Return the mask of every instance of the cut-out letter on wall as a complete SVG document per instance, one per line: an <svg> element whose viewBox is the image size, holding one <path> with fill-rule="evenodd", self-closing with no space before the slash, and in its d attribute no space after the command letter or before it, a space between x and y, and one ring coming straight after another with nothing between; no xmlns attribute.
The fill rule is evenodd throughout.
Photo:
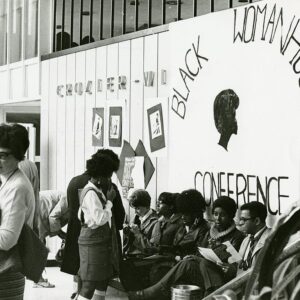
<svg viewBox="0 0 300 300"><path fill-rule="evenodd" d="M79 94L77 95L82 95L83 93L83 86L82 82L76 82L75 87L75 93Z"/></svg>
<svg viewBox="0 0 300 300"><path fill-rule="evenodd" d="M92 94L92 82L93 81L89 80L86 85L86 91L85 89L86 93L91 94Z"/></svg>
<svg viewBox="0 0 300 300"><path fill-rule="evenodd" d="M118 78L118 82L119 90L126 90L127 83L127 79L126 76L119 76Z"/></svg>
<svg viewBox="0 0 300 300"><path fill-rule="evenodd" d="M114 77L108 77L107 80L107 90L111 92L114 92Z"/></svg>
<svg viewBox="0 0 300 300"><path fill-rule="evenodd" d="M64 86L65 85L59 85L58 84L57 89L56 91L58 96L60 97L64 97L62 90L63 90Z"/></svg>
<svg viewBox="0 0 300 300"><path fill-rule="evenodd" d="M73 90L73 85L71 84L67 84L66 87L66 96L72 96Z"/></svg>
<svg viewBox="0 0 300 300"><path fill-rule="evenodd" d="M98 79L97 82L97 90L98 92L102 92L103 90L103 88L102 81L103 83L102 79Z"/></svg>
<svg viewBox="0 0 300 300"><path fill-rule="evenodd" d="M161 85L166 85L167 83L167 71L163 69L161 71Z"/></svg>
<svg viewBox="0 0 300 300"><path fill-rule="evenodd" d="M146 71L148 72L144 72L144 85L147 87L152 87L154 84L155 72L151 71Z"/></svg>

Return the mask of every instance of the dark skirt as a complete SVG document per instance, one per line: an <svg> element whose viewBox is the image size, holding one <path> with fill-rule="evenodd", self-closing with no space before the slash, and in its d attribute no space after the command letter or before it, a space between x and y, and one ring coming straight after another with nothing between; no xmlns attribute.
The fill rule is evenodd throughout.
<svg viewBox="0 0 300 300"><path fill-rule="evenodd" d="M110 258L111 254L111 247L104 247L100 244L86 245L79 244L80 266L79 273L81 280L86 281L101 281L106 280L112 278L114 271L113 265Z"/></svg>
<svg viewBox="0 0 300 300"><path fill-rule="evenodd" d="M0 275L0 300L23 300L25 284L25 278L23 274L19 273L11 272L9 272L4 274Z"/></svg>

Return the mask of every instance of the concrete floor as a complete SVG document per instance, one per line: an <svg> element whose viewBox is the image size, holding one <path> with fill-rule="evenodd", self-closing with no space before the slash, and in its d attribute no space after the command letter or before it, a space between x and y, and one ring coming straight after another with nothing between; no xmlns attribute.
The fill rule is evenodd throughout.
<svg viewBox="0 0 300 300"><path fill-rule="evenodd" d="M34 284L32 281L26 280L24 300L69 300L72 293L73 284L73 280L72 276L65 273L60 272L59 267L47 267L46 270L47 277L50 283L56 284L54 288L33 288ZM115 300L119 299L126 300L128 299L126 293L118 291L115 289L109 287L106 298L108 300Z"/></svg>

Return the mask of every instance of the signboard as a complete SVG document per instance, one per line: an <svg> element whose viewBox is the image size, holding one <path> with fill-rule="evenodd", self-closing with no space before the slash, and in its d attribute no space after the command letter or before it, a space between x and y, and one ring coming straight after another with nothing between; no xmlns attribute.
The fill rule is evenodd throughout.
<svg viewBox="0 0 300 300"><path fill-rule="evenodd" d="M266 203L270 215L278 215L299 199L300 117L300 6L298 0L284 1L261 1L241 7L170 24L171 44L171 79L169 135L169 155L170 159L169 180L169 191L180 191L187 188L196 188L203 194L209 204L220 195L229 195L240 205L247 202L256 200Z"/></svg>

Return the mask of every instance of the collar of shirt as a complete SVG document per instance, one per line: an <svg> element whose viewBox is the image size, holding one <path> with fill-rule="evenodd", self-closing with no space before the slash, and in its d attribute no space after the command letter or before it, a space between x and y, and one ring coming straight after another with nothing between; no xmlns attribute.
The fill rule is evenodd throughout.
<svg viewBox="0 0 300 300"><path fill-rule="evenodd" d="M190 229L190 227L189 226L185 226L186 232L189 233Z"/></svg>
<svg viewBox="0 0 300 300"><path fill-rule="evenodd" d="M260 236L263 232L264 230L265 232L266 226L265 226L259 230L254 236L255 241L259 236L260 238Z"/></svg>
<svg viewBox="0 0 300 300"><path fill-rule="evenodd" d="M151 215L152 211L150 208L149 210L143 217L139 217L139 218L142 224L143 223L144 223L150 215Z"/></svg>
<svg viewBox="0 0 300 300"><path fill-rule="evenodd" d="M104 194L100 188L99 188L94 184L90 181L88 181L87 186L91 187L97 191L102 194L106 202L106 198Z"/></svg>

